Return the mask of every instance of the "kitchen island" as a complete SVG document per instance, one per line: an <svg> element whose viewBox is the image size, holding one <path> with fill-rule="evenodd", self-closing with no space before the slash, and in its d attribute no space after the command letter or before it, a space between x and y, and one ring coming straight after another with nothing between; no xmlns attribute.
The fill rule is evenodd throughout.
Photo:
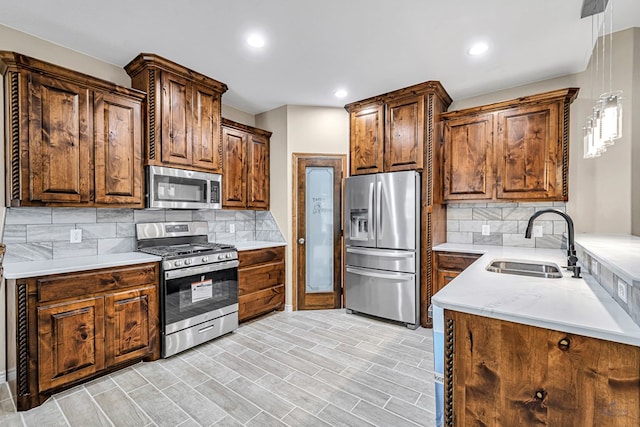
<svg viewBox="0 0 640 427"><path fill-rule="evenodd" d="M433 297L433 303L444 309L444 412L446 425L639 425L640 417L640 328L607 291L583 270L582 279L573 278L566 270L560 279L539 278L490 272L485 269L495 259L523 259L529 261L548 261L566 266L566 253L562 250L447 244L433 248L438 251L480 253L481 257Z"/></svg>

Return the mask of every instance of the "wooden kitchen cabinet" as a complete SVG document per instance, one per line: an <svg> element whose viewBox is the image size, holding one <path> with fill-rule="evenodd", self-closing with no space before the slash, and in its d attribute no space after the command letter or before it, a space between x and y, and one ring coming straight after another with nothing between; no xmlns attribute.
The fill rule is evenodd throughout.
<svg viewBox="0 0 640 427"><path fill-rule="evenodd" d="M7 364L10 373L8 379L18 410L27 410L40 404L52 394L133 363L158 359L160 355L158 286L159 272L157 263L142 264L7 281Z"/></svg>
<svg viewBox="0 0 640 427"><path fill-rule="evenodd" d="M429 81L423 83L349 104L344 107L350 113L350 149L351 175L410 170L423 170L425 162L425 139L432 132L436 120L433 115L440 115L450 104L452 100L438 81ZM434 102L434 98L438 98L438 102Z"/></svg>
<svg viewBox="0 0 640 427"><path fill-rule="evenodd" d="M228 89L225 84L154 54L141 53L124 67L132 80L132 87L147 92L147 106L146 117L147 147L144 158L148 164L215 173L222 173L221 146L221 96Z"/></svg>
<svg viewBox="0 0 640 427"><path fill-rule="evenodd" d="M433 251L433 253L435 274L433 288L433 294L437 293L440 290L463 271L481 257L481 254L450 252Z"/></svg>
<svg viewBox="0 0 640 427"><path fill-rule="evenodd" d="M142 107L146 95L141 92L117 86L108 82L13 52L1 51L0 56L0 69L4 76L7 113L5 122L7 146L6 156L11 206L39 206L124 207L137 208L144 207L142 150L143 144L142 121Z"/></svg>
<svg viewBox="0 0 640 427"><path fill-rule="evenodd" d="M222 118L223 128L222 154L224 175L223 184L223 207L231 208L269 210L270 172L269 143L271 132L238 123Z"/></svg>
<svg viewBox="0 0 640 427"><path fill-rule="evenodd" d="M285 302L285 247L274 247L239 252L238 284L239 288L239 321L241 322L275 310L283 310Z"/></svg>
<svg viewBox="0 0 640 427"><path fill-rule="evenodd" d="M536 201L568 201L569 107L578 94L578 88L568 88L497 103L443 114L444 126L444 199L450 201L483 200Z"/></svg>
<svg viewBox="0 0 640 427"><path fill-rule="evenodd" d="M640 426L640 347L478 316L445 310L445 391L445 425L521 426L526 425L580 426Z"/></svg>

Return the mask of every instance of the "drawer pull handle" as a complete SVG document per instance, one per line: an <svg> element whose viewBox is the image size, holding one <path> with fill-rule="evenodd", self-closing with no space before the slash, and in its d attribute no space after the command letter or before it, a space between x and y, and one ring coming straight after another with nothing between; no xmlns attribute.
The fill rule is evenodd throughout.
<svg viewBox="0 0 640 427"><path fill-rule="evenodd" d="M204 333L213 329L214 329L214 325L213 325L206 327L198 330L198 333Z"/></svg>

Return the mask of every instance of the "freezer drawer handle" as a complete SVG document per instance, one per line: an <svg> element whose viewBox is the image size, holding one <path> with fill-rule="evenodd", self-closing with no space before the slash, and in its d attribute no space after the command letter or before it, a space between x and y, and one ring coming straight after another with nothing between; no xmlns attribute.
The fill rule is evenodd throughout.
<svg viewBox="0 0 640 427"><path fill-rule="evenodd" d="M395 273L387 274L379 272L375 272L370 270L358 269L360 268L347 267L346 272L366 276L379 278L396 280L400 279L401 280L412 280L415 276L414 274L400 273Z"/></svg>
<svg viewBox="0 0 640 427"><path fill-rule="evenodd" d="M365 249L347 248L347 253L351 253L363 255L370 255L382 257L401 258L414 258L416 253L410 252L404 252L374 251L370 251Z"/></svg>

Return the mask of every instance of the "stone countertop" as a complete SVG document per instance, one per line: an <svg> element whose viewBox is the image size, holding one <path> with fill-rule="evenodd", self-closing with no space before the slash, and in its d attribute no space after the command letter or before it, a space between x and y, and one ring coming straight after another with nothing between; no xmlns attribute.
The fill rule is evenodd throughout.
<svg viewBox="0 0 640 427"><path fill-rule="evenodd" d="M128 253L109 254L71 258L21 262L5 262L3 266L4 268L4 277L7 279L21 279L40 276L82 271L127 265L161 261L160 257L139 252L126 252Z"/></svg>
<svg viewBox="0 0 640 427"><path fill-rule="evenodd" d="M640 328L633 320L589 274L582 272L583 279L572 278L570 273L563 269L564 277L560 279L539 278L489 272L485 268L495 258L523 259L533 261L551 261L561 266L566 265L566 254L565 250L444 243L433 248L437 251L479 253L483 255L444 288L432 297L433 303L442 308L554 330L640 346Z"/></svg>
<svg viewBox="0 0 640 427"><path fill-rule="evenodd" d="M630 235L618 234L578 234L574 237L576 245L581 247L587 252L610 270L614 272L619 276L627 278L633 282L635 286L640 286L640 237Z"/></svg>
<svg viewBox="0 0 640 427"><path fill-rule="evenodd" d="M265 248L287 246L286 242L281 242L259 241L247 241L243 242L236 242L235 245L238 251L252 250Z"/></svg>

